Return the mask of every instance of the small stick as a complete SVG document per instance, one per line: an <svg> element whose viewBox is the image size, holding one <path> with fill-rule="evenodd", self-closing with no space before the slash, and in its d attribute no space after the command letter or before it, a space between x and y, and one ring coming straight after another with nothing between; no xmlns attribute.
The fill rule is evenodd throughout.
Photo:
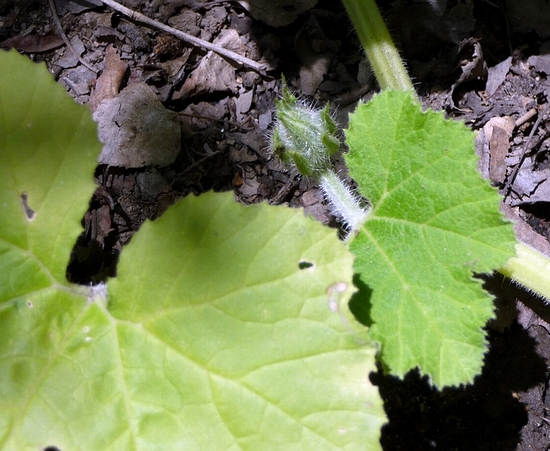
<svg viewBox="0 0 550 451"><path fill-rule="evenodd" d="M279 204L284 197L289 193L292 187L296 180L297 175L295 174L291 174L288 181L287 182L272 199L269 199L268 201L270 205L274 205Z"/></svg>
<svg viewBox="0 0 550 451"><path fill-rule="evenodd" d="M55 0L49 0L49 3L52 14L52 17L59 34L69 50L75 55L79 62L93 72L97 74L98 71L89 65L77 52L69 40L65 33L62 25L58 15L57 9L55 4Z"/></svg>
<svg viewBox="0 0 550 451"><path fill-rule="evenodd" d="M198 166L204 162L205 161L222 152L219 150L217 150L196 161L181 172L184 173L188 172L192 169Z"/></svg>
<svg viewBox="0 0 550 451"><path fill-rule="evenodd" d="M522 125L532 118L532 117L536 115L538 111L535 107L533 107L515 121L515 126L518 127Z"/></svg>
<svg viewBox="0 0 550 451"><path fill-rule="evenodd" d="M510 175L503 190L505 198L509 196L512 190L514 183L519 171L527 156L529 150L530 150L529 146L534 135L540 125L543 118L543 114L539 114L524 146L522 152L521 157L518 163Z"/></svg>
<svg viewBox="0 0 550 451"><path fill-rule="evenodd" d="M134 11L120 4L113 0L101 0L104 4L134 20L145 24L175 36L180 39L193 45L201 47L214 52L221 56L234 62L241 66L246 66L258 72L265 71L265 66L259 63L225 48L210 42L203 40L149 18L142 14Z"/></svg>
<svg viewBox="0 0 550 451"><path fill-rule="evenodd" d="M254 130L254 127L250 127L246 128L241 124L237 122L229 120L216 118L202 115L198 115L182 112L178 112L177 116L187 117L196 119L200 119L213 122L213 121L233 126L245 131L249 131Z"/></svg>

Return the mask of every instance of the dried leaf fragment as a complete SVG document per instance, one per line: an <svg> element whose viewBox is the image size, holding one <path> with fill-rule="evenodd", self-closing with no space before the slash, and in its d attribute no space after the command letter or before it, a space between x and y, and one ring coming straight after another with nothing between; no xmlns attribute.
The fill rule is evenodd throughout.
<svg viewBox="0 0 550 451"><path fill-rule="evenodd" d="M484 133L489 142L489 152L490 157L489 164L489 179L496 185L503 183L505 179L507 166L504 158L508 155L510 146L509 141L515 127L515 121L509 116L503 117L493 117L484 127Z"/></svg>
<svg viewBox="0 0 550 451"><path fill-rule="evenodd" d="M180 150L181 134L179 123L175 122L176 114L163 106L153 90L144 83L136 83L128 86L115 98L103 101L98 107L94 114L94 118L98 124L99 137L105 146L99 158L99 163L114 166L120 166L128 168L136 168L150 165L163 166L170 164L174 161Z"/></svg>
<svg viewBox="0 0 550 451"><path fill-rule="evenodd" d="M111 45L109 45L106 50L104 68L103 72L97 80L95 89L91 96L89 104L90 109L94 112L102 101L105 100L114 98L118 93L125 73L127 69L127 65L120 58L115 48Z"/></svg>
<svg viewBox="0 0 550 451"><path fill-rule="evenodd" d="M0 48L13 48L23 53L39 53L49 51L64 45L64 40L52 30L44 35L41 35L37 33L25 34L23 33L0 42Z"/></svg>
<svg viewBox="0 0 550 451"><path fill-rule="evenodd" d="M229 91L235 93L237 90L237 84L235 80L235 68L226 60L217 54L211 51L203 58L197 67L183 85L177 97L188 98L208 93ZM244 54L246 49L239 36L236 30L223 30L213 43L240 54Z"/></svg>

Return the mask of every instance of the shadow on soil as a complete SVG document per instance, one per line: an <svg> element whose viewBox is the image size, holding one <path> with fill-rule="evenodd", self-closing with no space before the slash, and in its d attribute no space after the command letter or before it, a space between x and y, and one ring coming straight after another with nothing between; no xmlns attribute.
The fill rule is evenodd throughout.
<svg viewBox="0 0 550 451"><path fill-rule="evenodd" d="M546 390L547 367L544 358L546 346L542 346L539 336L541 327L524 328L515 321L501 332L488 331L489 348L482 374L475 379L475 383L465 387L444 389L439 391L431 387L426 377L420 377L418 371L412 371L402 380L379 372L371 374L371 381L379 387L389 423L383 427L381 441L383 449L387 451L422 450L515 451L521 440L522 429L528 422L528 415L536 414L525 400L525 392L536 387L541 392L536 401L540 404L540 397L544 398ZM506 284L507 297L514 294L517 288ZM543 426L545 413L541 413L539 424ZM545 329L542 334L548 335Z"/></svg>

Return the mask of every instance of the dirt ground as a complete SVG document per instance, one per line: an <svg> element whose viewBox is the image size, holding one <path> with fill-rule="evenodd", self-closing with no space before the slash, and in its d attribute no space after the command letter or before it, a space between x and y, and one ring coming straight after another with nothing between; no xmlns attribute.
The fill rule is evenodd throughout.
<svg viewBox="0 0 550 451"><path fill-rule="evenodd" d="M164 107L172 112L184 134L176 152L166 153L160 165L146 160L115 165L108 159L95 170L98 187L83 222L85 230L73 252L67 276L76 283L96 283L116 274L116 261L120 250L146 218L154 219L180 197L209 190L233 190L242 203L268 202L298 207L330 226L338 227L316 187L294 175L267 152L267 138L283 73L294 90L320 105L330 100L342 126L359 99L367 100L378 90L341 3L327 0L280 1L168 0L125 0L124 6L199 38L228 48L260 64L258 68L236 67L215 54L113 11L98 0L5 0L0 3L0 47L16 49L37 61L45 61L52 74L79 103L95 105L133 82L143 82L150 86ZM504 212L517 222L516 231L522 240L549 254L550 186L549 170L548 99L550 91L550 5L545 0L437 1L428 2L400 1L380 3L390 28L398 42L425 106L444 111L479 132L477 143L481 173L502 191ZM378 372L370 377L379 386L389 421L381 432L384 450L550 450L550 395L547 400L550 363L550 307L497 275L485 278L485 287L495 295L499 316L488 328L490 347L483 372L471 386L436 391L413 371L402 381ZM74 48L67 47L63 33Z"/></svg>

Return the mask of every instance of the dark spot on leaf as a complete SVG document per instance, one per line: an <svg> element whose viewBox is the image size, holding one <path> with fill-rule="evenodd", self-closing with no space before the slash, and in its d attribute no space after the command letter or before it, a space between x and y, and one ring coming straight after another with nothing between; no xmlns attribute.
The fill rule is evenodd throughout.
<svg viewBox="0 0 550 451"><path fill-rule="evenodd" d="M300 261L298 267L299 265L299 269L306 269L314 266L314 264L310 262L304 261Z"/></svg>
<svg viewBox="0 0 550 451"><path fill-rule="evenodd" d="M62 451L61 449L55 446L49 446L45 448L44 447L43 451Z"/></svg>
<svg viewBox="0 0 550 451"><path fill-rule="evenodd" d="M29 221L33 221L35 217L35 212L29 207L28 202L28 197L27 193L22 193L21 196L21 202L26 216Z"/></svg>

